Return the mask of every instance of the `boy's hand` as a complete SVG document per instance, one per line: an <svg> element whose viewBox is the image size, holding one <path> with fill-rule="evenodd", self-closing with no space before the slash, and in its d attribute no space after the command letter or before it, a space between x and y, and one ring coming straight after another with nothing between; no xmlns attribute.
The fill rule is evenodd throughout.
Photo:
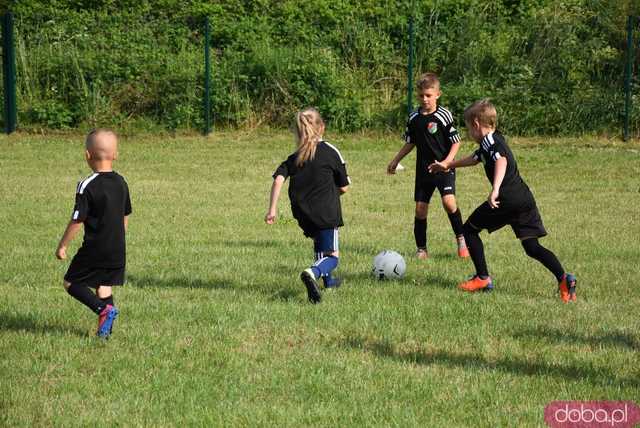
<svg viewBox="0 0 640 428"><path fill-rule="evenodd" d="M266 224L270 224L268 225L275 223L276 219L276 213L272 212L268 212L265 216L264 220Z"/></svg>
<svg viewBox="0 0 640 428"><path fill-rule="evenodd" d="M499 191L495 189L493 189L489 196L487 200L488 200L490 207L494 209L499 207L500 202L497 200L499 196Z"/></svg>
<svg viewBox="0 0 640 428"><path fill-rule="evenodd" d="M428 166L428 172L434 174L432 173L446 172L449 170L448 166L443 163L436 161Z"/></svg>
<svg viewBox="0 0 640 428"><path fill-rule="evenodd" d="M387 174L392 175L396 173L396 169L398 165L398 162L394 160L393 160L388 164L387 169Z"/></svg>
<svg viewBox="0 0 640 428"><path fill-rule="evenodd" d="M60 260L64 260L67 258L66 251L66 247L64 246L59 246L56 251L56 258Z"/></svg>

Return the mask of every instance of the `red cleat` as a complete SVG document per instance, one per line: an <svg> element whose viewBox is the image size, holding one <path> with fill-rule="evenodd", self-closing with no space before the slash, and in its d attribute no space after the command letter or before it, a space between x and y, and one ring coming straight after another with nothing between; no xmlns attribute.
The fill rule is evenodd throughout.
<svg viewBox="0 0 640 428"><path fill-rule="evenodd" d="M574 302L577 300L576 291L576 285L577 281L575 275L569 273L565 273L562 279L558 285L559 292L561 300L565 303L567 303L570 301Z"/></svg>
<svg viewBox="0 0 640 428"><path fill-rule="evenodd" d="M483 279L476 275L474 275L471 279L464 282L458 285L458 288L464 291L470 292L483 291L489 291L493 290L494 286L490 277Z"/></svg>

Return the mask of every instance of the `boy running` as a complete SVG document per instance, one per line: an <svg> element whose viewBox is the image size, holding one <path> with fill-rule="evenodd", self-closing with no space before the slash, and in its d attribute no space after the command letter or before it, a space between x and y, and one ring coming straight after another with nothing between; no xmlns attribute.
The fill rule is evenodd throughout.
<svg viewBox="0 0 640 428"><path fill-rule="evenodd" d="M427 73L421 76L417 83L417 95L420 107L409 116L404 137L406 143L387 166L387 174L395 174L399 162L417 146L417 154L414 199L416 203L414 226L414 235L417 249L416 254L419 259L428 259L427 242L427 216L429 203L436 187L441 195L443 207L446 211L456 239L459 257L469 257L463 234L461 213L457 206L455 195L455 170L451 169L444 172L430 172L427 166L436 161L449 162L454 160L459 148L460 138L454 126L452 114L446 109L436 104L441 94L439 77L435 74Z"/></svg>
<svg viewBox="0 0 640 428"><path fill-rule="evenodd" d="M526 254L542 263L555 277L558 283L560 297L563 302L576 301L576 277L570 273L566 273L555 254L541 245L537 239L546 236L546 231L532 193L519 174L516 161L502 134L496 130L497 118L496 110L490 101L485 99L472 104L464 111L464 118L469 134L480 146L471 156L455 161L435 162L428 167L431 172L446 171L451 168L473 166L483 161L486 176L492 185L492 189L486 201L475 210L464 224L464 234L476 272L475 277L458 285L464 291L492 290L493 286L486 264L482 242L478 233L486 228L490 233L510 224L516 236L521 242Z"/></svg>
<svg viewBox="0 0 640 428"><path fill-rule="evenodd" d="M111 169L113 162L117 157L117 137L113 131L105 129L95 129L87 135L85 143L85 159L94 173L80 182L77 187L73 214L56 250L56 257L61 260L67 259L66 249L69 243L84 225L84 239L81 247L73 258L64 278L63 284L68 293L98 315L98 323L97 336L106 338L110 336L113 324L118 314L118 309L113 305L112 286L123 285L125 275L125 233L131 208L128 186L123 177ZM90 288L96 289L94 295Z"/></svg>

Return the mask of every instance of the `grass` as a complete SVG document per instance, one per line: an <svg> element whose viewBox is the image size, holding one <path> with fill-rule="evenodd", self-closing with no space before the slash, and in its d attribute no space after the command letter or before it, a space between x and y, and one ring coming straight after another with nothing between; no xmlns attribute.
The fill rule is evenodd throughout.
<svg viewBox="0 0 640 428"><path fill-rule="evenodd" d="M268 133L220 133L212 137L132 138L123 140L116 169L128 179L134 207L128 237L128 285L115 291L121 312L112 339L105 343L93 337L96 317L65 293L60 284L67 265L54 259L55 246L71 213L75 183L89 173L82 159L81 136L24 136L0 137L0 169L2 173L0 224L3 235L0 259L0 426L90 425L177 426L187 425L240 426L544 426L543 411L549 401L599 399L640 401L640 291L636 284L640 247L639 195L640 147L594 139L570 140L515 139L512 144L521 172L536 196L549 235L543 241L579 279L579 302L564 306L554 294L555 280L542 266L527 257L508 227L483 239L496 288L492 294L468 295L456 291L455 284L472 272L471 262L458 260L447 217L435 199L429 218L430 261L419 262L413 258L413 153L404 163L408 170L390 178L383 171L400 144L397 138L381 135L335 136L330 140L341 148L354 184L342 201L346 225L341 231L341 289L325 293L322 305L310 306L297 274L311 262L312 249L293 219L284 193L276 226L263 225L272 172L293 148L288 134ZM458 171L458 201L465 219L490 190L480 166ZM400 282L377 282L368 276L372 257L385 247L401 252L408 262L407 276ZM466 142L460 152L469 153L474 146Z"/></svg>

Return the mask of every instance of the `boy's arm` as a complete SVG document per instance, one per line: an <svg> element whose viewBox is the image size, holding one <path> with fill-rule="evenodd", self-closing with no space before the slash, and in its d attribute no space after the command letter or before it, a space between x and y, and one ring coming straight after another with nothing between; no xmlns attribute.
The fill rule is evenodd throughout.
<svg viewBox="0 0 640 428"><path fill-rule="evenodd" d="M126 215L124 217L124 224L125 232L127 231L128 227L128 217L130 216Z"/></svg>
<svg viewBox="0 0 640 428"><path fill-rule="evenodd" d="M460 143L455 143L453 144L452 144L451 148L448 154L444 160L442 162L443 164L448 165L454 162L456 156L458 152L460 147Z"/></svg>
<svg viewBox="0 0 640 428"><path fill-rule="evenodd" d="M428 171L431 173L443 172L447 171L452 168L457 168L473 166L477 165L479 162L473 154L464 158L457 160L452 161L445 163L446 159L441 162L436 161L428 166Z"/></svg>
<svg viewBox="0 0 640 428"><path fill-rule="evenodd" d="M501 157L495 161L495 165L493 181L493 187L491 193L489 194L488 201L491 208L498 208L500 202L497 200L499 196L499 190L505 176L507 165L507 158Z"/></svg>
<svg viewBox="0 0 640 428"><path fill-rule="evenodd" d="M399 151L393 159L387 166L387 174L395 174L397 166L402 159L409 153L413 150L415 144L409 143L405 143L403 147Z"/></svg>
<svg viewBox="0 0 640 428"><path fill-rule="evenodd" d="M275 222L277 205L281 189L286 178L282 175L277 175L274 180L271 188L270 199L270 203L269 208L264 220L268 224L272 224Z"/></svg>
<svg viewBox="0 0 640 428"><path fill-rule="evenodd" d="M342 194L346 193L349 187L349 185L341 187L339 187L339 191L341 195Z"/></svg>
<svg viewBox="0 0 640 428"><path fill-rule="evenodd" d="M56 252L56 257L61 260L66 259L66 249L68 245L82 228L83 222L71 220L67 226L59 243Z"/></svg>

